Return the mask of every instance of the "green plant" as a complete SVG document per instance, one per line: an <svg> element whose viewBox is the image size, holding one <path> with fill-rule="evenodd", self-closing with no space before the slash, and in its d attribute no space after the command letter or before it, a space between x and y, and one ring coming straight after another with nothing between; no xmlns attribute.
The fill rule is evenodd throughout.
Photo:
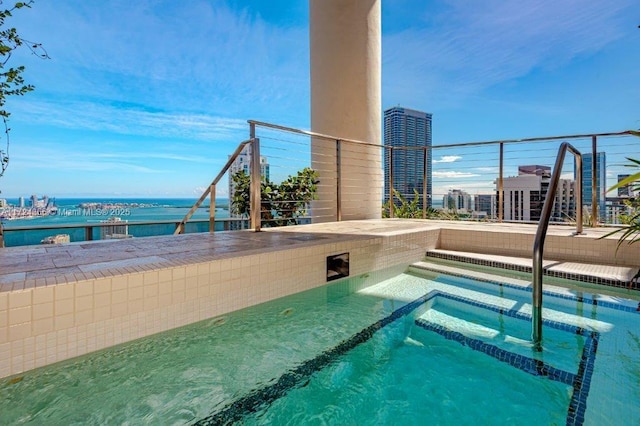
<svg viewBox="0 0 640 426"><path fill-rule="evenodd" d="M290 176L279 184L270 181L265 178L261 179L261 218L264 226L283 226L297 224L297 219L307 214L309 203L316 198L318 175L316 171L310 168L303 168L294 176ZM250 176L242 170L232 176L234 192L230 201L232 212L247 217L250 212Z"/></svg>
<svg viewBox="0 0 640 426"><path fill-rule="evenodd" d="M407 200L405 196L404 196L396 190L392 189L394 196L398 199L399 203L391 203L391 199L382 205L382 218L389 218L390 208L393 208L393 217L398 218L412 218L419 219L423 218L423 211L420 205L420 199L421 197L417 190L414 189L414 197L412 201ZM440 218L440 212L432 208L428 207L426 210L426 218L431 219Z"/></svg>
<svg viewBox="0 0 640 426"><path fill-rule="evenodd" d="M617 249L624 242L631 244L640 241L640 200L636 197L631 197L623 202L627 208L628 213L620 216L621 223L628 226L617 229L609 233L601 238L605 238L612 235L619 234ZM608 189L608 192L615 190L622 187L628 186L632 192L637 193L640 189L640 172L637 172L624 179ZM632 158L626 158L631 163L624 166L640 170L640 161Z"/></svg>

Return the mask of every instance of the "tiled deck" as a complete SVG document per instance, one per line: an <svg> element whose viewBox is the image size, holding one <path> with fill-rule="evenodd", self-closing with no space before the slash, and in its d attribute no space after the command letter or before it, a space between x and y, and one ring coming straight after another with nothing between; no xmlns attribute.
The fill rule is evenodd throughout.
<svg viewBox="0 0 640 426"><path fill-rule="evenodd" d="M535 232L535 225L440 221L400 220L370 220L327 223L283 228L273 228L257 233L251 231L207 233L100 241L55 245L18 247L0 250L0 292L4 292L147 271L156 269L269 252L356 240L378 236L387 236L417 231L445 229L451 231L501 233L501 239L508 240L505 234L515 234L532 236ZM610 229L586 229L586 235L571 237L575 228L562 226L551 226L547 235L583 239L592 241L608 233ZM626 261L619 262L605 257L601 259L604 264L622 263L630 264ZM463 245L473 248L474 239L470 238ZM529 245L517 249L530 253ZM455 241L444 241L441 247ZM490 255L492 247L485 246ZM614 242L616 238L609 238L610 243ZM615 250L615 244L608 244ZM551 255L552 260L559 257Z"/></svg>

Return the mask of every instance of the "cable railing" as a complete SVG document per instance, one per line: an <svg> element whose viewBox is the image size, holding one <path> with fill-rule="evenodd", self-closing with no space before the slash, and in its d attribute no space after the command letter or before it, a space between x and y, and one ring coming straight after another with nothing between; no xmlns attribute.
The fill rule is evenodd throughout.
<svg viewBox="0 0 640 426"><path fill-rule="evenodd" d="M200 220L197 225L200 232L251 228L258 231L263 227L347 220L372 216L395 217L397 212L403 212L402 217L492 221L497 222L539 223L556 150L561 142L570 141L585 157L585 167L582 206L577 203L575 166L569 163L562 166L558 193L555 197L550 222L561 224L574 224L582 211L585 224L592 226L617 223L617 218L624 213L624 197L604 193L625 171L625 156L638 157L637 131L628 131L444 144L413 147L389 146L257 121L249 120L249 139L241 142L223 167L182 220L174 223L173 234L185 233L194 213L210 197L208 226ZM229 227L216 225L216 194L229 197ZM241 171L245 173L245 187L237 188L233 178ZM408 214L397 207L404 202L413 205ZM88 236L77 235L74 240L89 240ZM360 200L354 207L353 199ZM607 161L600 161L602 154Z"/></svg>
<svg viewBox="0 0 640 426"><path fill-rule="evenodd" d="M637 150L637 132L631 131L579 134L409 147L386 146L256 121L249 121L262 141L262 152L271 168L271 175L282 175L304 166L319 170L318 200L310 203L309 221L337 221L346 219L342 206L350 196L365 197L367 193L381 192L385 206L384 217L395 217L396 206L418 200L411 217L477 220L524 223L538 223L541 213L558 144L564 141L570 141L597 161L589 161L585 181L582 206L576 205L575 164L564 165L551 219L552 223L569 224L576 222L577 212L585 212L585 221L592 226L615 223L624 207L618 198L605 193L619 173L624 174L624 158ZM369 176L373 167L384 179L380 182L363 182L362 176ZM372 149L364 154L357 149L362 146ZM599 162L602 153L607 157L605 162ZM610 176L601 181L600 174Z"/></svg>

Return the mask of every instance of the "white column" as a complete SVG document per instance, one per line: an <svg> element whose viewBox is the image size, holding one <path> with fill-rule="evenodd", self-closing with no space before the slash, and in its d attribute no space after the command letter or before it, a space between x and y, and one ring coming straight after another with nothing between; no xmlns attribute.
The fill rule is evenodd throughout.
<svg viewBox="0 0 640 426"><path fill-rule="evenodd" d="M310 0L311 129L315 132L381 145L381 4L380 0ZM382 187L381 148L343 143L341 161L342 194L341 198L342 220L377 218L381 217ZM318 201L313 203L312 210L315 222L331 221L336 220L336 152L335 143L314 138L312 142L312 165L319 173Z"/></svg>

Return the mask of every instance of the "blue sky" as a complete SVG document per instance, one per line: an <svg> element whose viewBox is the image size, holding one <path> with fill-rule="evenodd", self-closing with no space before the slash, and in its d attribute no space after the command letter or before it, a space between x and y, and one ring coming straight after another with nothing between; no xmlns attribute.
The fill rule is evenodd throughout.
<svg viewBox="0 0 640 426"><path fill-rule="evenodd" d="M21 98L9 99L6 106L11 112L11 163L0 183L1 197L28 196L33 193L59 197L117 196L122 197L196 197L217 173L237 144L248 137L247 118L309 129L308 0L251 1L193 0L186 2L155 0L121 1L37 0L32 9L18 11L11 22L25 38L43 43L51 59L43 61L24 52L14 56L10 63L26 65L25 79L37 89ZM564 134L640 129L640 4L635 0L581 0L481 1L383 0L383 108L400 105L434 113L434 144ZM471 174L462 161L464 154L453 152L439 164L448 164L448 176ZM631 141L621 149L631 155L640 151ZM448 181L439 188L463 185Z"/></svg>

